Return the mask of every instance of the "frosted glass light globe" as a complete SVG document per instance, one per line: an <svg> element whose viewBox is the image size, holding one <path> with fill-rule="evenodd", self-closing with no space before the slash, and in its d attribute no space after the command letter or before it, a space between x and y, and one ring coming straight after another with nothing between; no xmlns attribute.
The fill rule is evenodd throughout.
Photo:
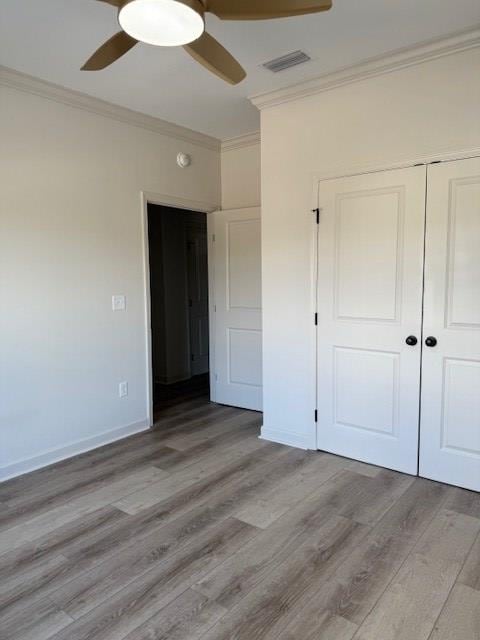
<svg viewBox="0 0 480 640"><path fill-rule="evenodd" d="M183 2L182 0L131 0L120 8L118 18L120 25L125 32L137 40L150 44L160 46L177 46L186 44L195 40L201 36L204 30L204 23L203 16L192 7L196 5L195 0Z"/></svg>

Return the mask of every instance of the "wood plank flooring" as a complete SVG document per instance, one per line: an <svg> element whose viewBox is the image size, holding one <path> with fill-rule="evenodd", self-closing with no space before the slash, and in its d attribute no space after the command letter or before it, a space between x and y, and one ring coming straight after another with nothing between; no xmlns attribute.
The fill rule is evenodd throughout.
<svg viewBox="0 0 480 640"><path fill-rule="evenodd" d="M208 403L199 388L185 399L174 397L158 414L156 428L0 485L0 640L480 640L480 495L323 453L297 450L257 439L262 417L257 413Z"/></svg>

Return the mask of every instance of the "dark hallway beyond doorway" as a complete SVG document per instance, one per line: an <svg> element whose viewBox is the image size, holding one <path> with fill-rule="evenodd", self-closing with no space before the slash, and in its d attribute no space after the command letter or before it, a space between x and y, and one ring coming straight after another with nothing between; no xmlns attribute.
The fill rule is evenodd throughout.
<svg viewBox="0 0 480 640"><path fill-rule="evenodd" d="M202 213L148 204L148 228L151 308L153 391L154 418L163 410L179 402L199 397L209 400L209 328L208 305L208 255L206 214Z"/></svg>

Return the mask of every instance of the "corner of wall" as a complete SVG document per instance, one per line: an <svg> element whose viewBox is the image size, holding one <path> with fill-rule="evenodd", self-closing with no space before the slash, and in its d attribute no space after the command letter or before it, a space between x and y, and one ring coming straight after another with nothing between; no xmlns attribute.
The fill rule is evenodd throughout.
<svg viewBox="0 0 480 640"><path fill-rule="evenodd" d="M261 195L260 146L260 132L254 133L223 141L221 148L221 201L223 210L260 206Z"/></svg>

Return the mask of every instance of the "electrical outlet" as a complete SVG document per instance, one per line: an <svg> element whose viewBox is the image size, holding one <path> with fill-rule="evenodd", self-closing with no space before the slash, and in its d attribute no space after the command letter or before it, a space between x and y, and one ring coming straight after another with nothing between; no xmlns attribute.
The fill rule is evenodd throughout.
<svg viewBox="0 0 480 640"><path fill-rule="evenodd" d="M128 383L126 382L121 382L119 385L119 397L122 398L128 396Z"/></svg>
<svg viewBox="0 0 480 640"><path fill-rule="evenodd" d="M126 309L126 297L123 295L113 295L112 298L112 310L115 311L125 311Z"/></svg>

